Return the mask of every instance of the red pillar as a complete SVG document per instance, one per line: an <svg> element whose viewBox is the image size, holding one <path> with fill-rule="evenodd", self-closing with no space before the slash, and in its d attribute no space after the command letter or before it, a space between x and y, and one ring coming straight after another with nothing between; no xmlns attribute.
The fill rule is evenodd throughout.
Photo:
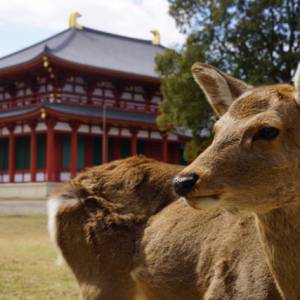
<svg viewBox="0 0 300 300"><path fill-rule="evenodd" d="M37 154L37 144L36 127L36 123L31 123L30 126L31 130L30 137L30 167L31 181L34 182L36 181L36 172Z"/></svg>
<svg viewBox="0 0 300 300"><path fill-rule="evenodd" d="M47 181L55 181L55 159L54 161L55 154L56 148L55 150L54 129L55 123L53 120L49 120L47 123L47 140L46 159L46 167Z"/></svg>
<svg viewBox="0 0 300 300"><path fill-rule="evenodd" d="M177 143L173 145L175 154L174 162L176 164L180 164L180 145L181 144Z"/></svg>
<svg viewBox="0 0 300 300"><path fill-rule="evenodd" d="M131 155L133 156L137 155L137 134L138 130L136 129L131 129L131 135L132 133L131 140Z"/></svg>
<svg viewBox="0 0 300 300"><path fill-rule="evenodd" d="M104 163L108 162L108 128L104 127L104 131L103 128L101 129L103 130L102 135L102 163Z"/></svg>
<svg viewBox="0 0 300 300"><path fill-rule="evenodd" d="M14 182L15 164L15 141L14 130L15 126L12 126L8 128L9 130L9 167L8 171L9 175L9 182Z"/></svg>
<svg viewBox="0 0 300 300"><path fill-rule="evenodd" d="M70 167L71 177L75 177L77 173L77 167L78 149L78 137L77 132L78 134L78 129L79 125L77 123L75 124L71 124L72 131L71 134L71 165Z"/></svg>
<svg viewBox="0 0 300 300"><path fill-rule="evenodd" d="M164 162L168 162L169 159L168 154L168 148L167 135L163 135L162 145L163 159Z"/></svg>

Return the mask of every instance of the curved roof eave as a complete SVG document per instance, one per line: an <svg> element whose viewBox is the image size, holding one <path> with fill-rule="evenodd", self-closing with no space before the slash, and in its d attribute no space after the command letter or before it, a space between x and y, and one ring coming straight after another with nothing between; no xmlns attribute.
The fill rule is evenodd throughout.
<svg viewBox="0 0 300 300"><path fill-rule="evenodd" d="M89 65L77 63L70 60L63 59L59 57L52 53L50 54L46 54L49 58L49 60L55 63L67 66L71 68L78 69L81 71L89 71L93 73L100 73L104 75L119 76L124 78L128 78L128 76L133 79L140 80L150 81L153 82L158 83L162 80L158 77L154 77L140 74L136 73L131 73L105 68L101 68Z"/></svg>
<svg viewBox="0 0 300 300"><path fill-rule="evenodd" d="M33 58L29 60L16 65L10 66L4 68L0 68L0 79L2 75L3 76L8 76L13 75L19 72L20 72L26 68L36 66L42 62L42 57L43 57L48 54L47 53L43 51Z"/></svg>
<svg viewBox="0 0 300 300"><path fill-rule="evenodd" d="M47 112L45 113L53 117L60 118L64 118L83 121L86 121L94 123L101 123L102 120L100 110L99 114L95 114L95 111L93 110L94 114L82 112L83 113L78 113L78 107L70 106L66 109L65 105L58 104L52 103L45 103L32 107L23 109L19 109L8 111L0 112L0 123L4 124L10 122L23 121L32 119L36 120L39 115L42 108ZM157 129L157 126L155 122L145 122L144 119L129 119L128 116L118 116L110 115L108 110L107 121L116 124L124 125L129 126L139 126L142 128L150 128Z"/></svg>
<svg viewBox="0 0 300 300"><path fill-rule="evenodd" d="M35 118L36 120L36 116L39 114L41 107L41 105L37 105L39 106L24 109L8 111L1 112L0 115L0 124L9 122L18 121L21 119L22 121L31 119Z"/></svg>
<svg viewBox="0 0 300 300"><path fill-rule="evenodd" d="M50 62L56 63L59 65L66 66L72 69L76 69L82 71L86 71L111 76L118 76L123 78L127 78L129 77L136 80L148 81L149 82L160 83L161 79L158 77L153 77L139 74L135 73L128 73L111 69L100 68L92 66L80 64L75 62L66 60L56 56L50 52L46 49L35 57L25 62L12 66L0 69L0 76L9 76L14 74L20 72L26 68L31 67L37 66L38 64L42 62L42 58L46 56Z"/></svg>
<svg viewBox="0 0 300 300"><path fill-rule="evenodd" d="M50 104L50 105L44 105L43 107L45 108L46 112L47 113L54 117L61 118L66 117L70 119L83 121L87 121L91 122L95 124L97 123L101 123L102 119L97 116L88 115L84 115L84 114L80 115L75 113L65 112L66 111L63 112L57 109ZM130 121L129 120L112 118L107 116L106 120L107 120L108 123L112 123L117 124L129 126L135 126L139 125L142 128L148 128L157 129L157 125L154 123L145 123L141 121L134 120Z"/></svg>

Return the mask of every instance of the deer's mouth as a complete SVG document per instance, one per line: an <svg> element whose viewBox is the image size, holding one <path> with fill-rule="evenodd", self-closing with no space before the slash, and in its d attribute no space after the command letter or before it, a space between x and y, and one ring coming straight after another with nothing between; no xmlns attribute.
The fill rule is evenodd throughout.
<svg viewBox="0 0 300 300"><path fill-rule="evenodd" d="M187 203L187 204L196 209L210 209L215 208L218 206L219 206L220 195L218 194L212 194L210 195L206 195L187 197L185 199Z"/></svg>

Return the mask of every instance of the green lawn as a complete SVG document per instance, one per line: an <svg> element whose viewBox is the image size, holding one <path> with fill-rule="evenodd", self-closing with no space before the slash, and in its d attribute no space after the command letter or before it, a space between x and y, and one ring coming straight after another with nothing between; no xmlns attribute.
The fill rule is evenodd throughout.
<svg viewBox="0 0 300 300"><path fill-rule="evenodd" d="M28 300L67 299L65 300L79 299L79 294L76 282L72 274L65 265L61 266L56 266L56 252L49 239L46 228L46 217L33 216L28 217L14 216L0 216L0 300L13 300L17 299Z"/></svg>

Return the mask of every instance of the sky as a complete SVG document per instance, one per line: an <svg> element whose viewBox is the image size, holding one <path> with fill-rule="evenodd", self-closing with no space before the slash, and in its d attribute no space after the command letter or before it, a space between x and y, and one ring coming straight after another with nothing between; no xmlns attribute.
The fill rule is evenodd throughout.
<svg viewBox="0 0 300 300"><path fill-rule="evenodd" d="M77 11L83 16L77 20L81 25L108 32L139 38L151 40L152 36L150 30L155 29L159 30L161 34L161 42L164 46L171 47L175 47L183 43L184 39L184 35L180 34L173 19L168 14L168 5L167 0L0 0L0 57L29 46L65 29L68 27L68 18L71 13Z"/></svg>

